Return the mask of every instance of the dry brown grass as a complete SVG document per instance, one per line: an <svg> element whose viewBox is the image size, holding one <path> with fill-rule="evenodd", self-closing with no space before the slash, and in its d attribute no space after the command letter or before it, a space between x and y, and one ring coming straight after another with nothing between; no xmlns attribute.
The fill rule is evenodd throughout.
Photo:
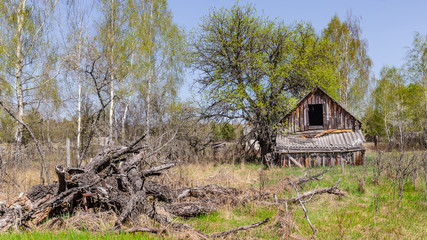
<svg viewBox="0 0 427 240"><path fill-rule="evenodd" d="M380 186L373 184L369 179L372 169L368 171L362 167L346 167L346 175L342 174L340 168L333 168L326 174L325 179L319 182L315 181L306 186L305 190L329 186L341 178L341 189L349 193L347 198L340 198L330 195L317 196L306 205L314 225L319 231L319 238L331 238L336 239L342 237L346 239L355 238L370 239L374 238L383 239L408 239L412 237L422 239L427 237L426 224L419 220L427 220L425 216L426 202L417 195L421 190L414 190L408 189L417 199L405 201L401 209L396 209L390 196L393 186L383 178ZM202 186L213 184L237 188L249 195L259 191L262 185L265 192L278 193L279 198L294 196L294 190L288 185L289 179L293 180L304 173L305 170L277 168L263 170L261 165L247 164L242 167L225 164L219 165L212 163L206 164L188 164L175 167L161 176L156 177L156 181L169 186L173 189ZM267 216L272 218L271 222L256 229L250 230L244 233L230 236L229 240L242 238L249 239L269 238L296 239L308 239L311 235L311 231L308 226L299 205L289 206L289 215L282 206L268 206L261 201L242 207L237 207L231 203L223 203L216 212L207 216L189 219L173 219L177 221L184 222L204 232L209 233L224 231L235 227L255 222ZM59 221L48 226L53 219L39 228L43 229L68 228L78 230L103 231L107 232L111 230L115 220L114 216L109 215L85 214L80 212L68 218L63 222ZM20 192L25 192L33 185L39 183L39 165L35 163L25 168L10 168L7 173L17 184L4 184L0 196L0 201L11 201L18 196ZM200 239L200 236L191 231L185 232L175 232L166 228L166 234L161 236L177 239ZM160 227L146 217L142 216L142 224L147 226ZM379 192L382 198L376 214L375 210L374 197ZM362 192L359 185L359 179L365 178ZM53 159L50 164L54 166ZM420 210L424 210L424 215Z"/></svg>

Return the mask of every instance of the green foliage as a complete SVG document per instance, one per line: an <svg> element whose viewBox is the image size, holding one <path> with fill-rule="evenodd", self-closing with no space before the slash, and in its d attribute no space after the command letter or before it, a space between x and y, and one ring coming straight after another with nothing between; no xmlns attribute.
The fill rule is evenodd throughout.
<svg viewBox="0 0 427 240"><path fill-rule="evenodd" d="M427 35L423 36L423 35L417 32L414 37L412 45L408 51L406 68L407 66L407 77L409 81L415 84L412 90L416 95L418 97L418 101L413 104L414 111L419 113L413 115L417 115L414 120L417 125L420 123L424 125L423 129L427 134Z"/></svg>
<svg viewBox="0 0 427 240"><path fill-rule="evenodd" d="M230 141L235 139L236 137L236 130L232 124L227 122L223 123L212 123L212 126L213 138L217 140L221 140Z"/></svg>
<svg viewBox="0 0 427 240"><path fill-rule="evenodd" d="M403 78L402 70L392 67L383 67L380 78L377 82L376 87L372 93L372 98L369 106L365 114L364 120L365 132L370 136L376 136L385 137L389 143L393 139L398 140L401 145L406 144L404 136L406 132L419 132L423 131L424 113L419 101L423 94L422 86L417 83L406 84Z"/></svg>
<svg viewBox="0 0 427 240"><path fill-rule="evenodd" d="M14 132L15 120L8 114L3 112L5 111L1 110L0 111L0 143L3 142L11 143L14 139Z"/></svg>
<svg viewBox="0 0 427 240"><path fill-rule="evenodd" d="M125 11L128 15L128 34L126 43L131 50L133 61L130 71L133 77L131 81L140 95L146 102L146 97L149 96L150 102L145 103L151 107L158 118L162 118L167 110L169 104L173 104L176 99L177 93L180 85L183 81L183 69L186 63L186 48L184 32L173 21L172 14L168 8L167 0L132 0L127 2Z"/></svg>
<svg viewBox="0 0 427 240"><path fill-rule="evenodd" d="M197 81L203 90L208 102L206 109L206 116L231 119L241 119L251 123L255 136L260 143L262 155L270 151L274 134L271 127L279 123L284 114L293 107L290 103L314 86L319 85L334 93L335 78L334 74L333 59L331 55L332 47L328 39L318 37L310 25L302 23L287 25L278 20L274 21L258 15L255 9L251 6L242 6L235 5L229 9L213 10L205 17L200 25L200 31L194 36L192 58L192 66L201 72L200 77Z"/></svg>
<svg viewBox="0 0 427 240"><path fill-rule="evenodd" d="M372 62L367 53L368 47L367 40L362 38L359 19L349 14L345 21L341 21L337 15L332 18L328 24L327 28L323 32L323 37L329 39L334 46L332 54L334 57L335 74L337 79L337 96L343 106L351 111L352 113L360 116L364 108L363 101L365 98L369 85Z"/></svg>
<svg viewBox="0 0 427 240"><path fill-rule="evenodd" d="M413 42L408 52L407 59L407 65L408 69L409 77L412 82L418 82L423 86L423 90L427 92L427 35L425 36L417 32L416 32L414 36Z"/></svg>

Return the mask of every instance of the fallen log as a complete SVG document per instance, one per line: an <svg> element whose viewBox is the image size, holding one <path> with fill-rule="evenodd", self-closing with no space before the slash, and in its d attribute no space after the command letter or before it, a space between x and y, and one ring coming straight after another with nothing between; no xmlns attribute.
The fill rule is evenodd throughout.
<svg viewBox="0 0 427 240"><path fill-rule="evenodd" d="M179 201L184 199L190 197L202 198L210 195L211 196L213 195L217 197L222 196L226 196L234 198L242 192L238 190L239 189L228 187L224 187L212 184L207 186L192 188L181 189L177 191L177 200Z"/></svg>
<svg viewBox="0 0 427 240"><path fill-rule="evenodd" d="M333 186L325 188L316 189L305 192L301 194L299 194L299 196L288 199L279 199L278 202L281 203L295 203L299 201L300 199L303 200L310 198L311 198L315 195L323 194L326 193L335 195L340 196L346 196L346 195L343 191L342 193L338 187L338 186L341 180L339 179Z"/></svg>
<svg viewBox="0 0 427 240"><path fill-rule="evenodd" d="M172 214L176 216L188 218L210 213L216 210L216 204L211 202L206 202L198 201L196 202L192 202L174 203L165 205L167 212Z"/></svg>
<svg viewBox="0 0 427 240"><path fill-rule="evenodd" d="M56 166L55 170L59 182L45 186L37 185L10 207L0 206L0 232L39 224L49 218L55 219L65 214L73 215L78 209L103 212L110 211L116 215L115 232L148 232L160 234L166 229L178 231L192 231L202 238L211 238L226 237L231 234L259 226L268 222L268 219L249 225L236 228L221 233L207 234L201 232L186 224L171 219L169 214L176 216L187 218L210 213L223 205L244 205L256 201L271 201L274 194L260 192L253 190L243 191L235 188L211 185L188 188L173 189L169 186L157 183L152 177L160 175L178 164L177 162L163 162L157 166L148 166L144 159L148 156L153 156L152 152L142 151L146 146L141 145L142 137L128 146L116 147L109 147L99 152L91 162L82 168L68 168L61 166ZM321 189L316 189L299 195L300 200L317 194L326 193L343 195L338 188L339 180L333 187ZM140 215L144 215L158 224L156 228L147 227L125 228L128 222L132 222L136 226L141 226ZM301 179L301 183L318 178L326 172ZM277 200L276 204L283 200L287 203L297 202L293 199ZM164 209L167 213L162 214L159 207Z"/></svg>
<svg viewBox="0 0 427 240"><path fill-rule="evenodd" d="M152 168L145 170L142 171L142 175L145 177L153 176L157 176L161 174L162 171L169 169L177 165L177 162L170 162L172 163L167 163L159 166L157 167Z"/></svg>
<svg viewBox="0 0 427 240"><path fill-rule="evenodd" d="M299 186L303 184L304 183L314 180L318 180L318 181L322 179L321 176L322 176L329 171L329 168L325 170L314 175L308 177L307 178L308 170L304 176L299 178L294 181L292 181L295 185L299 185Z"/></svg>
<svg viewBox="0 0 427 240"><path fill-rule="evenodd" d="M144 135L129 145L128 146L120 147L110 147L102 151L87 165L86 164L85 171L86 171L94 173L98 173L105 169L106 168L113 162L122 157L123 155L133 153L139 152L143 147L144 146L138 146L138 145L145 137L145 135Z"/></svg>

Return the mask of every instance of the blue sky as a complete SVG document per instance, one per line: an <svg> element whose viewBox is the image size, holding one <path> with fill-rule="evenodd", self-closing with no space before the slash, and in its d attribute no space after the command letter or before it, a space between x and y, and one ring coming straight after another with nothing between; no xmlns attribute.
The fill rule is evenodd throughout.
<svg viewBox="0 0 427 240"><path fill-rule="evenodd" d="M245 5L248 3L253 3L260 14L267 16L273 19L278 18L283 20L287 23L292 23L296 21L303 21L311 23L318 33L325 27L332 17L336 14L343 20L346 18L348 12L351 11L353 16L361 17L362 38L367 39L369 48L368 53L373 62L373 73L378 77L382 67L386 65L391 66L400 66L404 64L407 48L411 45L415 31L427 35L427 1L410 1L374 0L368 1L362 0L358 1L340 0L307 0L293 1L285 0L240 0L239 5ZM208 14L212 8L230 7L236 2L224 0L169 0L169 6L174 18L174 21L188 32L197 27L204 15ZM183 98L187 98L191 95L188 91L190 83L194 77L192 74L187 74L186 83L180 94Z"/></svg>

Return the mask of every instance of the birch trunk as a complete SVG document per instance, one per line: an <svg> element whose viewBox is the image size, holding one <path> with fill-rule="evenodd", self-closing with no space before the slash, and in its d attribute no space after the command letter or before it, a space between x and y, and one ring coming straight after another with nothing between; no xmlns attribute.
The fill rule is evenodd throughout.
<svg viewBox="0 0 427 240"><path fill-rule="evenodd" d="M112 5L111 14L111 21L110 38L111 42L110 49L110 61L111 67L110 88L110 98L109 121L109 130L108 145L111 145L113 141L113 133L114 113L114 102L115 104L114 97L114 83L115 79L114 70L115 72L114 65L114 41L115 43L114 35L115 21L114 16L114 11L113 9L115 8L114 4L114 0L111 0Z"/></svg>
<svg viewBox="0 0 427 240"><path fill-rule="evenodd" d="M18 114L17 116L18 120L17 125L17 129L15 135L15 144L14 154L15 162L21 162L21 155L22 135L23 127L18 121L23 121L24 113L23 89L22 80L22 68L23 62L22 49L23 33L24 11L25 13L26 0L20 0L18 8L17 21L16 44L16 49L15 56L16 54L15 71L15 78L16 90L17 104Z"/></svg>
<svg viewBox="0 0 427 240"><path fill-rule="evenodd" d="M149 61L149 73L147 86L146 105L146 112L145 121L146 125L145 134L147 141L150 137L150 131L149 133L150 127L150 118L151 112L150 114L151 94L151 87L153 76L153 63L152 55L151 55L154 50L155 49L150 49L148 63ZM153 24L153 13L154 9L153 8L153 4L151 4L150 13L150 23ZM151 28L149 33L151 41L154 42L153 31Z"/></svg>
<svg viewBox="0 0 427 240"><path fill-rule="evenodd" d="M81 146L82 118L82 81L80 73L78 73L78 104L77 108L78 106L77 112L78 110L77 137L76 141L77 153L77 167L81 167L81 161L80 150ZM82 16L81 9L81 4L80 0L78 2L78 12L79 16L78 17L79 21L79 25L78 54L78 62L80 65L81 57L82 34L82 27L81 14Z"/></svg>
<svg viewBox="0 0 427 240"><path fill-rule="evenodd" d="M81 142L81 134L82 128L81 126L82 118L81 114L82 110L82 85L81 80L79 75L78 98L78 113L77 140L76 146L77 148L77 167L80 167L81 165L81 158L80 154Z"/></svg>
<svg viewBox="0 0 427 240"><path fill-rule="evenodd" d="M109 140L108 145L110 145L112 144L113 136L113 132L114 114L114 77L112 74L110 82L110 100L111 98L109 113Z"/></svg>
<svg viewBox="0 0 427 240"><path fill-rule="evenodd" d="M147 90L146 101L146 111L145 122L146 126L145 133L146 139L149 139L150 135L149 131L150 129L150 110L151 98L150 100L151 94L151 77L152 79L151 72L151 66L150 68L150 74L148 78Z"/></svg>
<svg viewBox="0 0 427 240"><path fill-rule="evenodd" d="M128 100L125 104L125 107L121 124L121 132L122 142L124 145L125 141L126 132L125 125L127 117L127 113L129 108L129 105L131 101L133 88L133 84L134 72L133 74L134 69L133 68L134 55L132 52L131 56L130 65L130 96Z"/></svg>

